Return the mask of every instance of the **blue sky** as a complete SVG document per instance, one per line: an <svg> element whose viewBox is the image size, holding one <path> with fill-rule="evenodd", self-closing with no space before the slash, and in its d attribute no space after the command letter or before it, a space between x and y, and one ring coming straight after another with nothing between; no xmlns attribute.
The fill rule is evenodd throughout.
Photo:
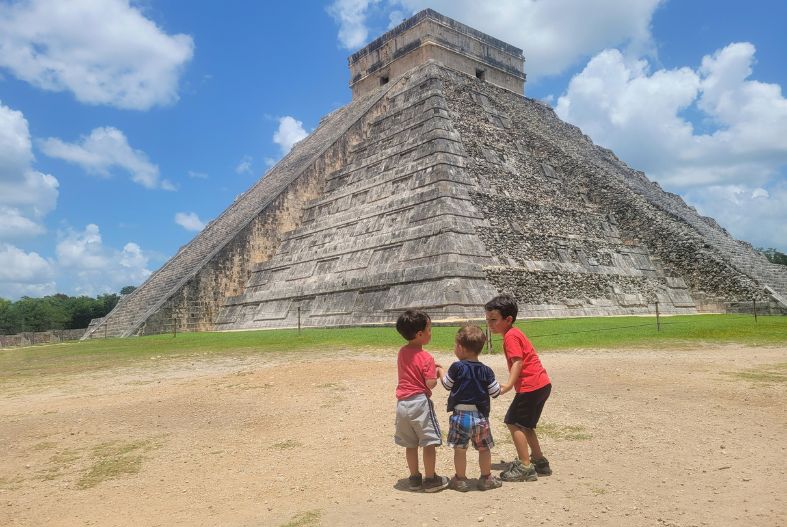
<svg viewBox="0 0 787 527"><path fill-rule="evenodd" d="M786 2L779 0L730 1L582 0L469 1L363 0L264 2L250 1L0 0L0 297L40 296L57 292L93 295L139 284L241 194L329 112L349 102L347 55L409 15L427 6L524 49L528 77L526 96L547 101L562 116L627 162L717 221L737 238L787 252L787 67Z"/></svg>

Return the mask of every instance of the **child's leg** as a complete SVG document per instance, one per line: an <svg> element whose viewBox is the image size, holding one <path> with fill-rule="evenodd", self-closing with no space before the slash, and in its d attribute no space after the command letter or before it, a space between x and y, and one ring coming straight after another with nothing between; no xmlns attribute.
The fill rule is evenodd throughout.
<svg viewBox="0 0 787 527"><path fill-rule="evenodd" d="M513 424L506 424L511 433L512 439L516 449L518 458L525 464L529 464L528 441L523 428Z"/></svg>
<svg viewBox="0 0 787 527"><path fill-rule="evenodd" d="M489 476L491 473L491 449L484 449L479 451L479 464L481 476Z"/></svg>
<svg viewBox="0 0 787 527"><path fill-rule="evenodd" d="M436 459L436 449L435 445L423 447L423 459L425 471L423 476L428 479L434 477L435 473Z"/></svg>
<svg viewBox="0 0 787 527"><path fill-rule="evenodd" d="M408 468L412 476L419 474L419 469L418 448L417 447L413 448L406 448L406 456Z"/></svg>
<svg viewBox="0 0 787 527"><path fill-rule="evenodd" d="M457 478L462 479L466 479L466 458L467 448L460 448L456 447L454 450L454 459L455 471Z"/></svg>
<svg viewBox="0 0 787 527"><path fill-rule="evenodd" d="M535 429L529 428L523 428L526 439L531 451L531 455L533 459L541 459L544 457L540 447L540 445ZM527 461L527 459L523 459L523 462Z"/></svg>

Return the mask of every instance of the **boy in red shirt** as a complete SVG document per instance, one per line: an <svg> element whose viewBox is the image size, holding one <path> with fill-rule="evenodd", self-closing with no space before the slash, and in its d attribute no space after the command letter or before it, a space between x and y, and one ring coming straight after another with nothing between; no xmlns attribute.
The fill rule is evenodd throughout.
<svg viewBox="0 0 787 527"><path fill-rule="evenodd" d="M406 448L406 460L410 472L409 481L409 489L414 491L422 489L426 492L437 492L448 486L449 478L435 474L436 456L436 446L442 445L442 438L438 422L431 399L431 390L437 383L435 359L421 347L431 341L431 321L428 315L422 311L407 310L397 319L396 330L409 342L399 350L397 362L398 374L395 443ZM423 447L424 478L419 471L418 447Z"/></svg>
<svg viewBox="0 0 787 527"><path fill-rule="evenodd" d="M518 457L499 476L504 481L536 481L539 474L546 476L552 473L548 460L543 456L535 429L546 401L551 393L551 382L532 345L522 331L512 326L518 313L518 307L515 299L509 295L501 295L494 298L485 305L487 323L490 331L503 335L503 345L509 371L508 381L501 386L501 395L513 388L517 392L508 410L504 420L511 433Z"/></svg>

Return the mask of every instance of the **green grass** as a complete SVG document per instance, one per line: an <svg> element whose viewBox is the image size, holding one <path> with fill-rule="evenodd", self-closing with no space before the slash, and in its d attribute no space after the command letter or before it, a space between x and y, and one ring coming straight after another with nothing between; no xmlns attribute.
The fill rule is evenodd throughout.
<svg viewBox="0 0 787 527"><path fill-rule="evenodd" d="M756 383L767 384L776 384L787 383L787 363L779 363L777 364L768 365L758 368L735 372L730 372L727 374L736 378Z"/></svg>
<svg viewBox="0 0 787 527"><path fill-rule="evenodd" d="M367 350L390 350L392 355L404 342L392 327L361 328L349 328L285 330L215 333L183 333L174 338L171 334L124 339L105 339L14 349L0 350L0 384L14 379L33 378L43 375L78 373L122 366L153 365L158 361L172 358L217 356L238 356L265 353L360 351ZM755 324L753 317L738 315L693 315L661 318L661 330L657 331L655 317L610 317L524 320L517 323L530 338L539 352L553 350L640 347L688 346L698 343L765 345L787 344L787 316L760 317ZM451 352L457 327L433 327L433 339L427 349L438 352ZM494 335L493 342L495 352L501 352L500 335Z"/></svg>
<svg viewBox="0 0 787 527"><path fill-rule="evenodd" d="M131 474L137 474L141 469L144 458L143 453L160 445L149 440L126 441L113 441L100 444L92 449L93 463L81 476L76 484L77 488L82 489L92 488L104 481Z"/></svg>
<svg viewBox="0 0 787 527"><path fill-rule="evenodd" d="M288 523L280 525L283 527L311 527L317 525L322 515L321 511L317 510L310 510L296 515Z"/></svg>

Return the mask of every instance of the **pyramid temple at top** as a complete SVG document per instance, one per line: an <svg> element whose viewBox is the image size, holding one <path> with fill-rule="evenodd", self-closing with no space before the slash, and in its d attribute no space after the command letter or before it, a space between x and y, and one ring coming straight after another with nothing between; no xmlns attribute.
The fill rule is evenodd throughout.
<svg viewBox="0 0 787 527"><path fill-rule="evenodd" d="M353 101L323 118L318 127L263 177L104 318L93 323L86 336L125 336L180 331L389 324L406 308L423 308L438 322L482 318L484 302L505 291L517 297L523 317L642 314L661 313L723 312L735 303L758 302L780 312L787 308L787 268L770 263L747 243L734 240L723 228L618 159L611 151L595 145L579 129L560 120L549 106L526 97L523 51L429 9L415 15L349 57Z"/></svg>

